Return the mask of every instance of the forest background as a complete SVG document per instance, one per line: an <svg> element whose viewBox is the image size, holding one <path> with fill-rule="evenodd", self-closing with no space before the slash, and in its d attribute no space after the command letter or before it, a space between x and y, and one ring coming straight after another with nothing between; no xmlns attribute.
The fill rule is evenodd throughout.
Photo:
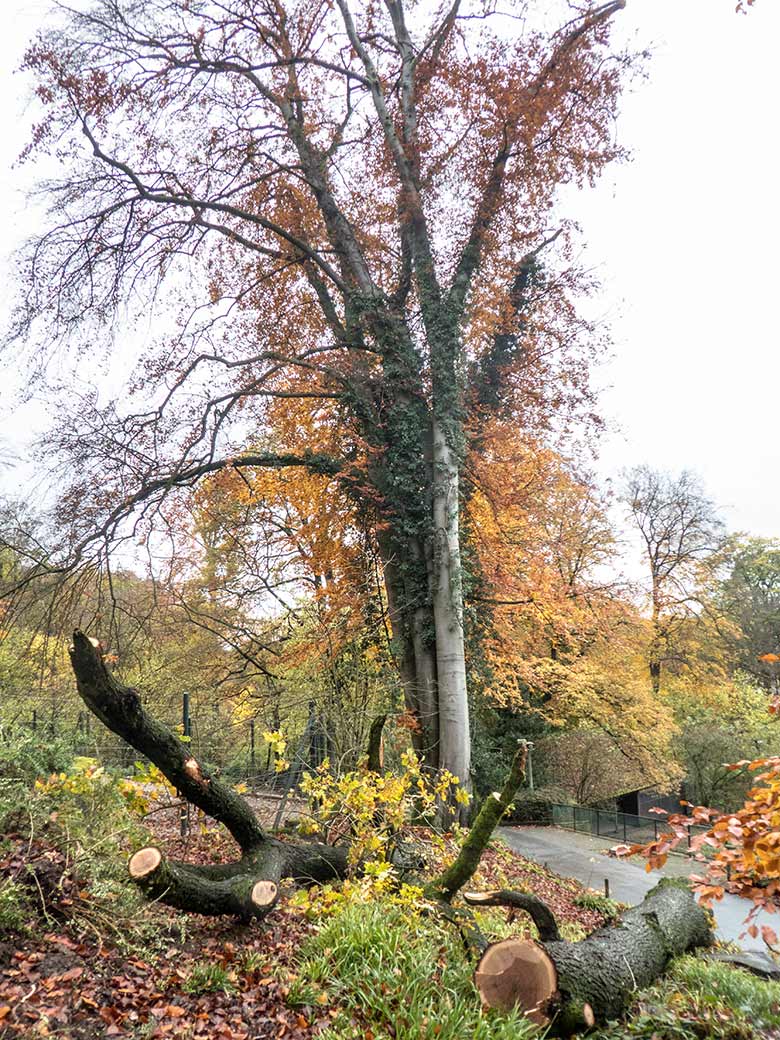
<svg viewBox="0 0 780 1040"><path fill-rule="evenodd" d="M589 320L587 342L523 374L516 387L523 420L481 431L467 473L463 505L466 648L474 737L474 777L482 791L497 784L492 768L517 734L537 738L537 782L560 798L593 803L645 784L671 788L687 775L693 800L728 807L740 794L740 778L721 770L719 763L767 751L763 711L774 686L778 638L778 545L769 541L727 535L697 480L640 469L607 490L593 473L603 416L593 397L593 371L603 332ZM416 733L421 721L403 705L377 539L323 473L284 473L223 474L205 480L134 531L108 572L103 554L52 599L44 585L15 596L3 648L5 722L22 721L86 734L72 695L64 648L74 620L101 633L121 669L170 718L179 716L181 692L188 690L204 753L229 768L247 771L251 729L280 731L295 748L315 719L327 754L349 765L364 746L369 721L379 712L394 712L402 740ZM51 527L24 503L11 502L7 512L6 581L15 589L31 559L63 549ZM652 519L647 566L651 593L623 575L620 543L625 533L614 501L639 531ZM276 420L312 444L339 419L281 406ZM494 345L504 332L491 327Z"/></svg>

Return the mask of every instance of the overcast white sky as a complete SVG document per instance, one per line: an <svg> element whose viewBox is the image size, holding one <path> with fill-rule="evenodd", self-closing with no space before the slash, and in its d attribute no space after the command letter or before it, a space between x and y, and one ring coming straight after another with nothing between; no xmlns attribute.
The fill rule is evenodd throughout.
<svg viewBox="0 0 780 1040"><path fill-rule="evenodd" d="M780 377L777 252L780 233L778 41L780 37L780 2L759 0L747 18L734 14L735 0L631 0L618 19L621 35L655 47L647 77L624 102L618 136L633 152L633 162L612 170L595 191L568 198L567 209L583 226L587 260L597 271L605 288L597 306L614 331L614 357L598 376L605 389L601 412L619 430L604 443L600 468L606 478L639 461L670 469L691 468L700 473L712 497L723 507L730 527L780 537L780 449L778 440ZM0 42L0 254L5 254L32 221L18 190L22 178L9 169L25 140L20 78L12 73L48 5L47 0L3 0L3 33ZM31 413L0 425L0 434L19 436L29 425Z"/></svg>

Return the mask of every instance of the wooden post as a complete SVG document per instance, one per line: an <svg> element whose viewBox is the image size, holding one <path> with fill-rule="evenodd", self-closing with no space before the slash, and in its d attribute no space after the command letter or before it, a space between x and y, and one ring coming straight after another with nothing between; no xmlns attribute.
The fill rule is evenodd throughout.
<svg viewBox="0 0 780 1040"><path fill-rule="evenodd" d="M604 893L606 898L610 899L610 883L608 878L604 878Z"/></svg>
<svg viewBox="0 0 780 1040"><path fill-rule="evenodd" d="M188 743L191 736L190 697L189 692L184 692L182 696L182 722L183 736ZM189 803L185 801L180 808L180 830L181 836L185 836L189 830Z"/></svg>
<svg viewBox="0 0 780 1040"><path fill-rule="evenodd" d="M250 744L250 766L251 774L254 778L256 774L256 755L255 732L255 721L251 719L249 724Z"/></svg>

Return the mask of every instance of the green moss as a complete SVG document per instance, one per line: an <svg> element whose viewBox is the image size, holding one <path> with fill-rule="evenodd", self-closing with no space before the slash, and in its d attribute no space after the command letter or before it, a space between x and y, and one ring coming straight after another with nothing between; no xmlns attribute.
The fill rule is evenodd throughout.
<svg viewBox="0 0 780 1040"><path fill-rule="evenodd" d="M576 906L595 911L607 919L611 920L617 917L621 909L619 904L615 901L597 892L589 891L585 891L575 897L573 901Z"/></svg>

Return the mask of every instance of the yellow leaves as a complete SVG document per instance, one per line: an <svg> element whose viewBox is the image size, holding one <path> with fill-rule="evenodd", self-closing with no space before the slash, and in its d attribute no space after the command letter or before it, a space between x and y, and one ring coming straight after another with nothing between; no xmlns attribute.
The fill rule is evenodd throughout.
<svg viewBox="0 0 780 1040"><path fill-rule="evenodd" d="M398 773L378 774L363 767L337 776L333 775L326 764L302 776L301 789L310 800L310 816L304 819L301 829L310 835L315 829L324 834L328 841L349 840L350 877L342 891L344 898L361 899L391 892L397 894L397 878L391 862L393 851L412 821L434 814L442 800L449 799L451 792L460 804L468 804L469 796L458 784L456 777L446 770L433 777L423 775L421 765L415 753L408 749L402 755L402 770ZM325 899L327 909L333 901L325 888L317 901L318 905ZM318 912L313 904L306 904L311 913Z"/></svg>
<svg viewBox="0 0 780 1040"><path fill-rule="evenodd" d="M283 757L287 747L287 740L281 730L272 731L268 730L263 733L263 738L270 747L273 752L275 759L275 770L279 774L289 767L290 762Z"/></svg>
<svg viewBox="0 0 780 1040"><path fill-rule="evenodd" d="M464 806L468 806L471 800L468 792L464 788L460 787L456 791L454 796L457 803Z"/></svg>

